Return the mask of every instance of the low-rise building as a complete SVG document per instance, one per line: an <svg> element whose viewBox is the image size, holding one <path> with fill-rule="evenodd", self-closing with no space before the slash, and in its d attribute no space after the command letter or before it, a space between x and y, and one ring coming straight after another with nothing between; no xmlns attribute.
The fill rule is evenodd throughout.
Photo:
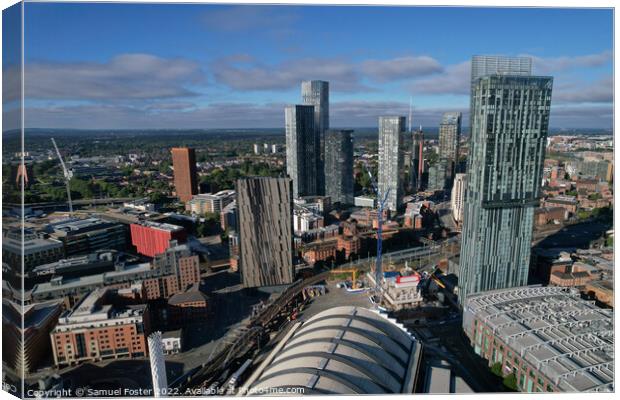
<svg viewBox="0 0 620 400"><path fill-rule="evenodd" d="M382 298L387 308L393 311L400 310L406 308L415 308L423 302L421 283L421 277L417 272L410 275L404 276L397 272L388 271L384 273L380 283ZM374 273L368 273L367 276L370 281L372 287L374 287L376 282Z"/></svg>
<svg viewBox="0 0 620 400"><path fill-rule="evenodd" d="M183 347L182 334L183 332L181 328L177 330L167 331L162 333L162 342L163 346L164 354L168 355L175 354L179 353L183 351Z"/></svg>
<svg viewBox="0 0 620 400"><path fill-rule="evenodd" d="M357 207L376 208L376 198L372 197L364 196L358 196L354 197L354 205Z"/></svg>
<svg viewBox="0 0 620 400"><path fill-rule="evenodd" d="M600 302L605 304L610 307L614 308L614 292L613 281L609 280L598 280L596 281L591 281L587 283L584 289L584 293L594 298Z"/></svg>
<svg viewBox="0 0 620 400"><path fill-rule="evenodd" d="M207 213L215 213L219 214L226 206L235 200L235 190L223 190L213 194L211 193L194 195L190 201L186 205L186 209L197 215L203 215Z"/></svg>
<svg viewBox="0 0 620 400"><path fill-rule="evenodd" d="M138 253L151 257L153 257L164 252L172 246L172 241L179 243L184 243L187 239L187 232L183 227L176 225L147 221L142 221L130 225L132 243L136 248Z"/></svg>
<svg viewBox="0 0 620 400"><path fill-rule="evenodd" d="M63 257L63 243L59 240L43 238L39 235L30 230L25 229L23 239L21 230L10 230L2 237L2 261L15 270L22 271L22 256L23 254L24 272L27 272L39 265L55 262Z"/></svg>
<svg viewBox="0 0 620 400"><path fill-rule="evenodd" d="M209 308L208 307L208 297L200 291L198 283L183 292L176 294L169 298L168 303L168 322L169 326L182 326L188 324L205 321L208 317Z"/></svg>
<svg viewBox="0 0 620 400"><path fill-rule="evenodd" d="M330 239L312 242L307 244L303 246L302 255L305 261L312 265L319 261L335 260L337 256L338 244L338 240L331 237Z"/></svg>
<svg viewBox="0 0 620 400"><path fill-rule="evenodd" d="M360 237L356 236L346 236L342 235L338 237L337 246L337 251L344 251L344 258L347 259L355 255L360 255L362 245Z"/></svg>
<svg viewBox="0 0 620 400"><path fill-rule="evenodd" d="M117 307L107 303L112 289L104 288L95 290L85 297L71 309L61 315L57 325L50 334L54 360L56 366L72 365L88 361L99 361L107 359L143 357L147 355L148 351L146 338L150 329L146 304Z"/></svg>
<svg viewBox="0 0 620 400"><path fill-rule="evenodd" d="M572 196L557 196L551 198L545 199L542 206L550 208L561 207L568 211L571 215L577 212L579 204L576 198Z"/></svg>
<svg viewBox="0 0 620 400"><path fill-rule="evenodd" d="M535 209L535 225L540 226L545 225L556 221L561 222L565 221L568 217L568 212L565 208L561 207L543 207Z"/></svg>
<svg viewBox="0 0 620 400"><path fill-rule="evenodd" d="M463 328L476 353L488 361L490 365L499 364L503 375L514 375L519 390L526 392L606 392L614 390L613 311L595 306L593 302L582 299L578 290L558 287L529 286L498 290L471 295L467 298L463 311Z"/></svg>
<svg viewBox="0 0 620 400"><path fill-rule="evenodd" d="M76 255L92 253L97 250L106 249L124 250L126 246L126 230L125 226L119 223L109 222L95 217L83 219L73 218L65 219L57 222L51 223L48 228L51 237L62 242L64 247L64 257L70 257Z"/></svg>

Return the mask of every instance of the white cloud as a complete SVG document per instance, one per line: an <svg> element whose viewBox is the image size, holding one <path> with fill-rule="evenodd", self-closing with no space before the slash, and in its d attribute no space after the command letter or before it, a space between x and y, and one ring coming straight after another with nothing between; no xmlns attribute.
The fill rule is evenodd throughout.
<svg viewBox="0 0 620 400"><path fill-rule="evenodd" d="M549 57L548 58L528 55L525 56L532 58L533 70L535 74L546 74L563 71L576 68L589 68L601 66L611 61L612 59L612 52L608 50L601 53L577 56Z"/></svg>
<svg viewBox="0 0 620 400"><path fill-rule="evenodd" d="M420 79L413 81L410 88L414 95L417 93L430 94L456 94L458 95L469 94L471 77L471 65L469 60L461 63L451 65L446 67L443 73Z"/></svg>
<svg viewBox="0 0 620 400"><path fill-rule="evenodd" d="M150 99L193 96L197 94L188 89L187 85L203 82L204 76L198 64L185 59L167 59L147 54L121 54L104 63L84 62L65 63L31 62L26 64L25 75L25 94L27 99L75 99L79 100L134 99Z"/></svg>
<svg viewBox="0 0 620 400"><path fill-rule="evenodd" d="M384 82L403 79L410 79L415 77L428 75L442 71L442 67L438 61L431 57L425 56L408 56L385 60L379 60L373 59L367 60L361 63L361 70L370 78L380 82Z"/></svg>

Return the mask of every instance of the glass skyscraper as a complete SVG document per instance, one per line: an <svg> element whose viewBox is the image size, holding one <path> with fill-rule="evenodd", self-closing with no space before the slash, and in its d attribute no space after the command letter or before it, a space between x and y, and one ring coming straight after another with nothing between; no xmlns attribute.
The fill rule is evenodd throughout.
<svg viewBox="0 0 620 400"><path fill-rule="evenodd" d="M447 176L447 181L448 185L452 185L452 180L456 171L456 166L458 165L459 153L459 145L461 133L461 124L462 114L459 112L449 112L443 114L442 121L439 128L439 158L447 160L448 165Z"/></svg>
<svg viewBox="0 0 620 400"><path fill-rule="evenodd" d="M404 191L404 144L405 122L406 118L402 116L383 116L379 118L379 154L378 183L379 195L383 198L389 189L386 205L386 208L395 212L401 204Z"/></svg>
<svg viewBox="0 0 620 400"><path fill-rule="evenodd" d="M319 149L318 137L315 130L314 106L304 105L292 105L285 108L285 116L286 150L287 175L293 180L293 195L295 198L303 196L310 196L318 194L317 187L317 153Z"/></svg>
<svg viewBox="0 0 620 400"><path fill-rule="evenodd" d="M325 132L329 127L329 82L317 80L310 81L302 81L301 88L302 103L305 105L313 105L315 118L315 132L319 149L316 155L317 161L317 173L316 177L317 183L317 194L321 195L325 195Z"/></svg>
<svg viewBox="0 0 620 400"><path fill-rule="evenodd" d="M534 209L538 205L548 129L553 78L525 74L532 62L507 63L508 69L487 68L488 75L482 75L483 68L472 63L472 74L473 78L471 100L471 131L469 155L467 165L467 188L465 197L459 280L459 297L462 304L467 295L478 292L525 285L527 281L531 247ZM484 61L489 65L505 65L499 62L492 63L487 56ZM515 66L515 72L510 71L510 66Z"/></svg>
<svg viewBox="0 0 620 400"><path fill-rule="evenodd" d="M353 143L352 130L327 130L325 134L325 168L328 172L325 177L326 185L325 195L330 197L332 203L350 204L354 204L353 167Z"/></svg>

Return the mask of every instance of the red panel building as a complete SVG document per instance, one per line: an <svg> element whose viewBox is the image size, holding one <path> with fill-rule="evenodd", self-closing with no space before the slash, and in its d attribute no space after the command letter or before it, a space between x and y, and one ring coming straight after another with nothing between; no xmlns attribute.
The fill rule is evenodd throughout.
<svg viewBox="0 0 620 400"><path fill-rule="evenodd" d="M175 225L162 223L148 222L145 221L130 225L132 243L137 249L138 253L151 257L164 252L170 247L170 240L176 240L179 244L184 243L187 239L187 233L183 227Z"/></svg>

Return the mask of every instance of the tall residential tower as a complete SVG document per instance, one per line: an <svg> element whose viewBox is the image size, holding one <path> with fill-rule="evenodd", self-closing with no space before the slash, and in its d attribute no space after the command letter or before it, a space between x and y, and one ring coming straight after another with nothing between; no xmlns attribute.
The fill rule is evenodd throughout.
<svg viewBox="0 0 620 400"><path fill-rule="evenodd" d="M327 130L325 134L325 170L329 172L325 175L326 187L325 195L330 197L332 203L350 204L354 204L353 167L353 143L352 130Z"/></svg>
<svg viewBox="0 0 620 400"><path fill-rule="evenodd" d="M549 120L553 78L526 75L523 68L528 62L507 62L508 67L514 65L517 70L493 70L490 74L475 77L472 88L471 133L467 171L467 187L465 198L459 281L459 296L462 304L468 294L528 284L527 279L530 257L534 209L538 205ZM472 70L478 70L473 63ZM504 65L498 62L491 65Z"/></svg>
<svg viewBox="0 0 620 400"><path fill-rule="evenodd" d="M240 269L243 283L245 287L254 287L280 285L292 283L294 278L293 265L293 221L292 214L293 204L291 182L289 178L254 177L238 179L236 185L239 235Z"/></svg>
<svg viewBox="0 0 620 400"><path fill-rule="evenodd" d="M285 108L286 152L287 174L293 181L293 196L296 197L317 195L317 177L318 173L317 164L317 155L320 150L319 146L318 137L315 130L315 117L314 106L304 105L292 105Z"/></svg>
<svg viewBox="0 0 620 400"><path fill-rule="evenodd" d="M192 148L182 147L184 148L173 148L171 149L174 172L174 178L175 190L178 198L183 202L191 200L193 195L198 194L198 188L196 164L195 150Z"/></svg>
<svg viewBox="0 0 620 400"><path fill-rule="evenodd" d="M404 190L404 143L405 121L407 119L403 116L383 116L379 118L379 157L378 180L378 187L381 198L389 191L386 204L387 209L395 212L401 204Z"/></svg>
<svg viewBox="0 0 620 400"><path fill-rule="evenodd" d="M451 185L458 164L459 156L459 145L461 133L461 124L462 114L459 112L449 112L443 114L442 122L440 123L439 132L439 158L447 160L448 168L446 172L448 176L448 184Z"/></svg>
<svg viewBox="0 0 620 400"><path fill-rule="evenodd" d="M316 155L317 171L316 179L317 181L317 194L321 195L325 194L326 177L325 170L325 133L329 126L329 83L325 81L315 80L310 81L302 81L301 88L302 103L305 105L314 105L314 116L315 132L319 149Z"/></svg>

